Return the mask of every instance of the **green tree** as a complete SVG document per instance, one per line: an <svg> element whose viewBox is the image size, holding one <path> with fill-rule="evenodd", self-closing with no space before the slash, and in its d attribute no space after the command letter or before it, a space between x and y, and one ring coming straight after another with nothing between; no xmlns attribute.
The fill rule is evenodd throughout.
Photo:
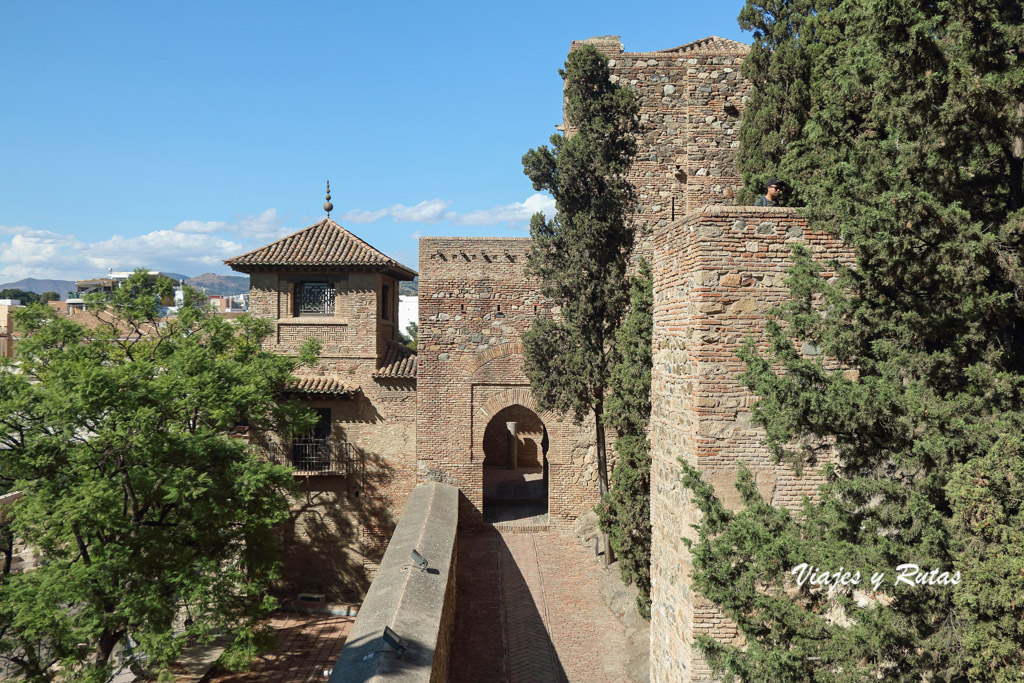
<svg viewBox="0 0 1024 683"><path fill-rule="evenodd" d="M0 299L13 299L20 300L23 305L27 305L32 303L36 303L40 301L40 296L33 292L15 288L8 288L6 289L0 290Z"/></svg>
<svg viewBox="0 0 1024 683"><path fill-rule="evenodd" d="M13 507L12 533L40 551L45 561L33 572L3 576L0 588L0 652L30 680L107 681L115 668L110 653L129 636L154 670L171 662L187 641L223 634L235 637L224 659L231 666L252 657L265 639L259 620L274 604L264 592L277 573L274 524L286 518L292 479L287 468L265 461L246 441L226 435L232 425L289 433L311 426L309 412L281 400L282 390L298 361L261 350L270 326L262 319L243 317L233 324L194 306L183 307L178 319L158 320L159 299L167 295L168 285L137 272L104 303L90 302L100 324L88 329L39 305L18 313L18 327L27 336L20 344L17 364L0 368L0 475L24 495ZM306 348L302 361L312 362L315 349Z"/></svg>
<svg viewBox="0 0 1024 683"><path fill-rule="evenodd" d="M650 514L650 448L647 431L651 410L650 396L652 357L653 309L653 282L650 269L645 260L639 259L637 274L632 278L629 313L617 331L614 345L616 360L610 379L611 392L607 400L608 425L616 431L615 449L617 457L608 497L599 508L601 527L609 536L610 543L618 558L620 571L625 582L635 584L639 590L638 607L645 618L650 616L650 586L651 525Z"/></svg>
<svg viewBox="0 0 1024 683"><path fill-rule="evenodd" d="M46 291L39 295L39 303L46 303L52 301L60 301L60 295L53 291Z"/></svg>
<svg viewBox="0 0 1024 683"><path fill-rule="evenodd" d="M1024 681L1024 359L1024 263L1022 160L1022 6L1020 2L902 2L842 4L817 10L822 35L835 35L812 69L810 108L798 143L784 153L779 167L795 168L812 224L840 235L856 256L855 268L828 265L839 277L825 279L807 249L797 248L789 279L791 296L766 327L770 348L763 358L748 345L746 382L760 398L754 412L776 457L797 469L833 458L818 497L793 512L763 502L748 472L741 473L742 512L728 512L692 468L685 477L704 516L694 550L694 586L734 620L746 638L745 649L703 637L698 642L715 668L751 680L796 681ZM833 572L841 567L887 574L873 600L855 600L851 590L794 585L789 570L802 562ZM904 562L961 576L957 585L895 584L896 567ZM823 355L807 357L793 341L810 341Z"/></svg>
<svg viewBox="0 0 1024 683"><path fill-rule="evenodd" d="M530 228L533 239L527 271L541 278L541 293L559 307L557 318L537 317L523 339L526 372L540 407L571 415L579 424L589 416L594 417L600 493L603 500L608 490L608 479L605 432L605 403L613 362L612 347L616 331L626 311L628 287L626 274L635 234L631 213L635 203L634 191L625 178L636 152L638 109L634 92L611 82L606 58L589 44L571 52L561 74L565 83L565 118L570 127L569 134L551 136L551 147L532 148L523 158L524 171L536 189L550 192L556 203L556 215L548 221L542 213L533 215Z"/></svg>
<svg viewBox="0 0 1024 683"><path fill-rule="evenodd" d="M418 342L418 323L415 321L410 321L405 329L405 333L399 332L399 341L411 349L416 351Z"/></svg>
<svg viewBox="0 0 1024 683"><path fill-rule="evenodd" d="M828 12L839 0L771 0L756 2L750 0L739 14L740 28L753 31L754 42L741 67L742 74L753 86L740 125L741 154L737 157L737 165L743 176L744 187L738 198L739 204L750 204L765 192L765 183L772 178L782 179L786 184L784 197L788 206L799 205L804 155L796 153L806 142L805 127L812 111L813 83L824 63L821 57L830 44L836 17Z"/></svg>

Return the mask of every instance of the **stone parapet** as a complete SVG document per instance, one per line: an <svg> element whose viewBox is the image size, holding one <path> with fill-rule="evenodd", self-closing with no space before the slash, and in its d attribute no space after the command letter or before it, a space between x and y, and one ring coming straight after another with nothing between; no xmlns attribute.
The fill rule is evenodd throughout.
<svg viewBox="0 0 1024 683"><path fill-rule="evenodd" d="M446 682L454 619L458 508L458 489L445 484L427 483L416 487L411 494L343 649L333 669L329 683L342 683L374 681L405 682ZM403 640L404 650L399 656L382 638L386 625ZM430 563L424 572L413 565L410 554L414 548Z"/></svg>
<svg viewBox="0 0 1024 683"><path fill-rule="evenodd" d="M697 539L692 527L700 518L680 483L680 458L695 466L733 510L741 504L734 486L739 460L751 469L763 496L774 505L797 506L805 493L812 494L823 481L818 472L808 471L799 479L788 468L775 464L763 440L765 432L750 420L754 397L737 378L745 367L736 354L747 338L752 337L762 353L768 349L763 334L765 312L787 300L786 273L793 243L803 243L821 260L851 261L851 252L834 236L809 230L806 220L793 209L707 206L655 232L654 281L654 321L651 424L652 606L651 681L711 681L710 671L693 644L696 634L705 634L727 642L739 638L734 626L690 588L690 554L679 538Z"/></svg>

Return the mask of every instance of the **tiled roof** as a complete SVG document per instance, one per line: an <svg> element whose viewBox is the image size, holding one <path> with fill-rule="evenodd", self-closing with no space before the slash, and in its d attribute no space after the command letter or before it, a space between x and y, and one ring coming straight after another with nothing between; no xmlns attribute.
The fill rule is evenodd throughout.
<svg viewBox="0 0 1024 683"><path fill-rule="evenodd" d="M243 272L254 266L365 266L391 270L410 279L415 276L415 272L377 250L342 227L328 217L320 222L260 248L226 260L225 264Z"/></svg>
<svg viewBox="0 0 1024 683"><path fill-rule="evenodd" d="M326 376L297 376L287 386L287 390L292 393L315 394L348 395L353 395L359 391L359 387L347 383L336 377Z"/></svg>
<svg viewBox="0 0 1024 683"><path fill-rule="evenodd" d="M696 41L672 48L658 51L662 53L683 53L699 51L721 51L732 52L736 51L749 52L750 45L740 42L715 36L711 36Z"/></svg>
<svg viewBox="0 0 1024 683"><path fill-rule="evenodd" d="M417 357L416 352L401 344L389 340L382 364L372 375L377 378L416 378L417 364Z"/></svg>

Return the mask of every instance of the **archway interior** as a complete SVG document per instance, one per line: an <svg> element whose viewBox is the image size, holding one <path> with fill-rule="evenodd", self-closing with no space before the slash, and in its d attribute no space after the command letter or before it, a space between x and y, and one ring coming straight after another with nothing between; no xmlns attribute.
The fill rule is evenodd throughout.
<svg viewBox="0 0 1024 683"><path fill-rule="evenodd" d="M548 435L543 422L535 412L521 405L512 405L501 410L490 419L484 431L483 444L483 496L485 521L500 522L542 517L547 515L547 492L548 486L547 467Z"/></svg>

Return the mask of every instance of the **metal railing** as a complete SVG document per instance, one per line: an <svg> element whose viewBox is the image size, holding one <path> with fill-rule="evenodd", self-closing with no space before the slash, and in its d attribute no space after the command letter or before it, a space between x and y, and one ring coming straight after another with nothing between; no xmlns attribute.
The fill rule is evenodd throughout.
<svg viewBox="0 0 1024 683"><path fill-rule="evenodd" d="M347 475L352 473L353 467L350 444L344 441L312 437L297 437L292 442L287 464L293 467L296 474L307 475Z"/></svg>

